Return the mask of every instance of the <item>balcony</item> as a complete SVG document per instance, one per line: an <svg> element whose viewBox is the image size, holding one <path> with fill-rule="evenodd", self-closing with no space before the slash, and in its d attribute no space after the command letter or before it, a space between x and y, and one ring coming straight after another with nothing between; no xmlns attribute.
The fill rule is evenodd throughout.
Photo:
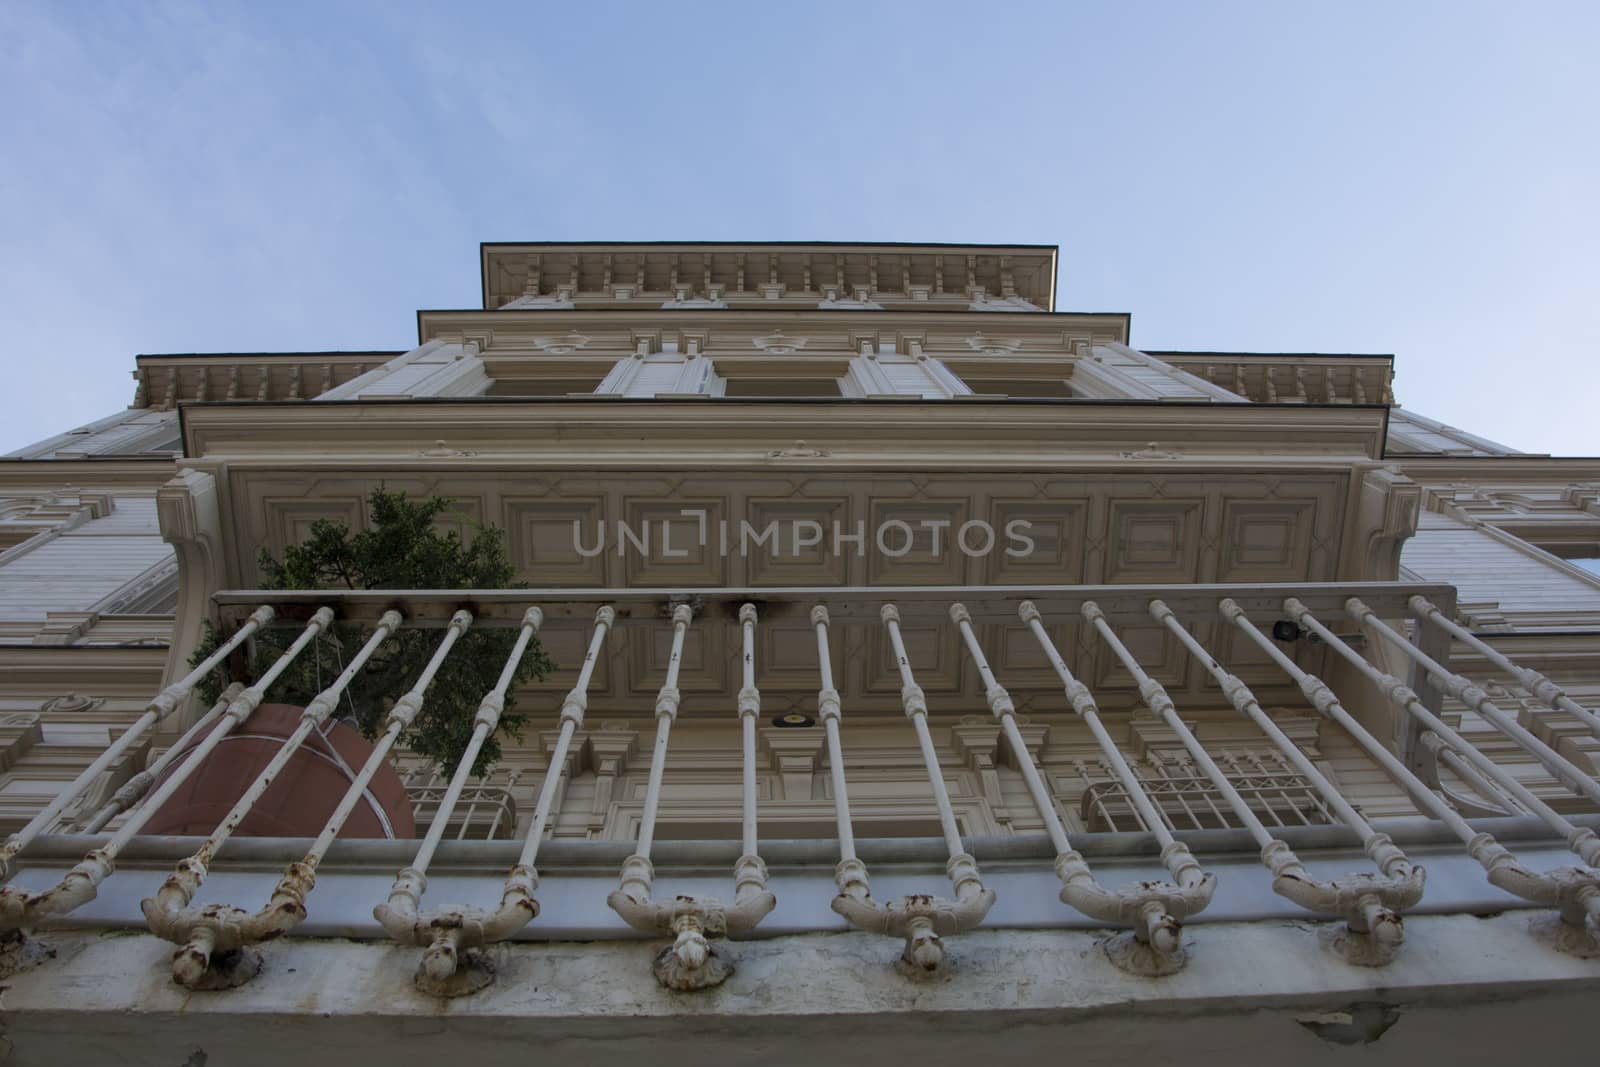
<svg viewBox="0 0 1600 1067"><path fill-rule="evenodd" d="M212 660L220 663L268 625L302 635L277 666L188 715L197 670L154 696L146 713L0 851L9 881L0 898L12 997L37 1005L98 967L128 974L128 989L96 995L103 1011L206 992L205 1011L285 1010L314 974L339 973L337 995L434 1012L442 998L492 1016L584 1012L585 982L606 983L598 1011L682 1012L658 995L724 997L711 1012L755 1010L763 989L822 983L803 1010L824 1010L865 981L871 1010L905 1010L897 990L917 989L953 1010L1039 976L1021 957L1043 951L1060 958L1061 981L1095 984L1082 1003L1260 995L1253 968L1266 967L1288 996L1356 995L1381 988L1594 978L1600 947L1600 789L1592 760L1600 719L1565 691L1453 622L1454 590L1442 585L1373 582L1234 585L641 590L221 592L211 601L228 640ZM336 617L372 627L371 650L404 626L439 631L437 650L316 840L242 836L234 830L363 664L350 662L207 838L147 836L149 815L262 700L277 672ZM455 767L410 776L418 839L351 838L340 831L457 639L471 627L507 628L561 650L559 675L520 694L544 757L473 778L475 747L496 728L510 672L482 696L471 747ZM628 774L607 783L614 818L585 834L572 783L604 762L596 753L636 725L644 732ZM1504 954L1494 976L1472 965L1477 937ZM704 772L682 789L681 737ZM532 982L556 1000L531 1007Z"/></svg>

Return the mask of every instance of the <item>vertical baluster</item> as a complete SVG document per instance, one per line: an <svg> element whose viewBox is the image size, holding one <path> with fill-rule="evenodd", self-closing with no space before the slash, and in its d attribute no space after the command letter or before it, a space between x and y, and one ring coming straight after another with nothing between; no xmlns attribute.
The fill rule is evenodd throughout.
<svg viewBox="0 0 1600 1067"><path fill-rule="evenodd" d="M426 872L482 744L497 725L505 704L505 695L520 659L543 616L535 607L524 614L522 631L494 689L483 698L476 715L474 732L412 864L399 872L386 902L375 907L374 914L390 936L401 942L427 946L414 980L421 990L437 995L457 997L483 988L494 980L494 973L479 951L483 946L510 938L539 913L533 894L539 882L533 863L547 823L573 735L582 722L587 702L587 692L603 643L615 619L615 609L605 605L596 612L594 631L575 685L562 703L560 731L539 796L533 820L518 860L505 879L500 906L490 914L477 909L449 908L430 914L418 914L427 883Z"/></svg>
<svg viewBox="0 0 1600 1067"><path fill-rule="evenodd" d="M404 730L410 726L424 706L426 690L454 646L474 620L470 612L462 610L453 614L440 644L413 685L394 705L389 712L385 730L313 845L301 862L307 868L314 871L364 795L371 780ZM510 659L513 664L520 660L543 615L534 607L525 616L522 630L513 649Z"/></svg>
<svg viewBox="0 0 1600 1067"><path fill-rule="evenodd" d="M1108 956L1119 966L1133 973L1151 975L1175 973L1186 962L1180 936L1180 920L1205 908L1215 889L1215 877L1203 871L1185 844L1176 840L1100 720L1098 708L1089 689L1072 674L1043 625L1042 616L1031 600L1019 604L1019 616L1030 628L1050 664L1062 682L1071 707L1085 724L1139 816L1160 847L1160 858L1172 876L1173 883L1144 883L1112 893L1102 889L1084 870L1065 882L1062 899L1091 917L1132 926L1133 935L1108 946Z"/></svg>
<svg viewBox="0 0 1600 1067"><path fill-rule="evenodd" d="M742 764L741 798L742 802L742 854L735 867L735 899L740 902L754 895L766 893L767 869L759 854L757 813L756 730L761 704L755 676L755 633L757 610L753 604L745 603L738 612L742 635L742 686L737 697L737 711L741 722Z"/></svg>
<svg viewBox="0 0 1600 1067"><path fill-rule="evenodd" d="M220 933L227 936L211 946L210 953L231 951L287 934L306 917L305 901L315 884L317 867L359 803L366 798L367 787L402 733L422 710L426 690L459 638L473 621L470 613L460 610L452 616L441 642L410 689L397 701L389 713L385 729L306 855L297 863L289 864L267 903L254 914L247 916L231 908L232 921L222 924ZM180 954L183 972L174 972L181 984L191 984L206 967L198 958ZM216 906L206 911L208 919L216 914ZM183 920L173 920L172 924L181 928ZM197 917L191 915L186 918L192 924Z"/></svg>
<svg viewBox="0 0 1600 1067"><path fill-rule="evenodd" d="M997 681L971 626L969 613L963 604L956 603L950 609L951 619L956 623L964 644L979 673L991 712L999 722L1036 808L1045 824L1046 830L1059 857L1069 854L1081 863L1081 857L1074 852L1049 790L1041 778L1015 720L1015 708L1009 694Z"/></svg>
<svg viewBox="0 0 1600 1067"><path fill-rule="evenodd" d="M1583 794L1600 805L1600 782L1591 776L1591 772L1572 763L1497 706L1483 689L1464 676L1451 671L1392 628L1358 598L1351 597L1345 602L1347 615L1368 627L1421 666L1441 690L1470 707L1535 758L1559 781L1569 789Z"/></svg>
<svg viewBox="0 0 1600 1067"><path fill-rule="evenodd" d="M818 715L824 726L835 811L840 858L835 875L840 894L860 901L871 897L867 869L857 856L850 816L839 724L842 714L840 696L834 684L829 641L829 614L825 606L818 604L811 609L810 618L817 638L820 684L818 695Z"/></svg>
<svg viewBox="0 0 1600 1067"><path fill-rule="evenodd" d="M1556 907L1561 918L1548 934L1558 949L1582 956L1600 955L1600 877L1592 870L1569 868L1537 873L1524 867L1490 834L1476 831L1460 813L1454 810L1345 710L1333 691L1320 679L1302 669L1251 623L1235 602L1225 599L1220 606L1228 619L1294 679L1315 709L1338 723L1426 811L1449 827L1464 842L1470 855L1482 865L1491 884L1531 901ZM1376 686L1397 709L1416 717L1448 744L1454 735L1399 678L1381 671L1320 623L1297 598L1287 598L1282 606L1290 617L1322 638L1325 644ZM1590 830L1574 826L1496 768L1486 773L1482 754L1470 746L1464 753L1477 769L1521 803L1533 802L1529 809L1562 836L1569 848L1593 868L1600 859L1600 837ZM1456 746L1466 743L1455 736Z"/></svg>
<svg viewBox="0 0 1600 1067"><path fill-rule="evenodd" d="M882 607L880 614L888 632L902 683L902 705L914 728L936 804L948 854L947 870L958 901L965 901L981 895L984 891L976 862L964 847L927 722L927 706L924 692L916 683L900 631L900 616L895 605L887 604Z"/></svg>
<svg viewBox="0 0 1600 1067"><path fill-rule="evenodd" d="M674 945L654 958L653 973L664 986L681 991L698 990L722 983L733 970L731 962L711 944L712 938L749 932L774 908L776 898L766 890L766 867L756 854L754 753L754 720L759 711L759 695L754 686L753 633L756 616L754 605L744 604L739 614L743 636L743 685L738 697L742 746L743 853L735 866L735 904L726 906L714 899L679 896L669 902L653 902L650 897L654 874L649 858L656 818L669 728L679 706L678 672L683 642L693 612L682 603L673 610L674 633L666 680L657 699L658 732L647 789L638 848L624 863L619 889L608 896L608 904L633 928L645 933L674 935Z"/></svg>
<svg viewBox="0 0 1600 1067"><path fill-rule="evenodd" d="M38 894L0 888L0 929L18 930L43 918L67 913L94 898L98 887L115 869L116 857L184 783L228 733L258 706L265 692L309 644L332 623L333 611L326 607L318 609L298 637L253 685L246 688L231 702L202 742L184 757L176 770L133 810L122 826L104 846L90 851L54 888ZM184 680L192 685L201 676L198 669ZM222 649L213 659L220 662Z"/></svg>
<svg viewBox="0 0 1600 1067"><path fill-rule="evenodd" d="M625 861L622 869L620 891L637 901L648 901L653 883L653 869L649 857L653 842L671 728L679 709L682 695L677 685L684 642L693 614L689 605L680 603L674 607L672 614L673 631L665 679L658 693L655 705L656 732L641 819L638 842L634 853Z"/></svg>
<svg viewBox="0 0 1600 1067"><path fill-rule="evenodd" d="M132 807L190 744L209 730L244 688L242 683L235 682L230 684L207 712L199 719L149 767L130 778L114 794L83 826L82 832L92 834L101 830L120 813Z"/></svg>
<svg viewBox="0 0 1600 1067"><path fill-rule="evenodd" d="M1248 824L1262 847L1261 860L1274 875L1273 890L1311 911L1342 914L1349 932L1332 946L1348 961L1363 965L1383 965L1391 960L1404 935L1399 911L1420 901L1425 881L1422 869L1413 865L1387 835L1376 833L1261 707L1253 692L1238 678L1223 668L1180 622L1164 601L1152 600L1148 610L1215 678L1230 704L1252 721L1320 792L1345 823L1360 836L1368 857L1383 871L1383 880L1357 874L1326 882L1312 879L1286 842L1270 837L1174 710L1167 692L1139 669L1141 690L1161 705L1161 715ZM1114 635L1109 638L1123 663L1131 664L1132 656ZM1103 637L1108 631L1102 618L1099 622Z"/></svg>
<svg viewBox="0 0 1600 1067"><path fill-rule="evenodd" d="M1098 708L1086 686L1076 679L1060 655L1042 624L1042 617L1030 601L1023 604L1021 612L1066 689L1071 706L1087 727L1112 770L1122 784L1129 799L1161 848L1163 861L1179 886L1198 885L1202 872L1185 845L1173 838L1165 820L1151 801L1141 781L1131 768L1100 719Z"/></svg>
<svg viewBox="0 0 1600 1067"><path fill-rule="evenodd" d="M1531 792L1528 788L1496 764L1423 705L1416 693L1399 680L1378 670L1323 624L1296 597L1285 600L1285 610L1304 627L1318 634L1328 646L1373 680L1392 703L1431 730L1496 786L1543 820L1566 840L1571 848L1590 866L1600 865L1600 837L1590 830L1578 828Z"/></svg>
<svg viewBox="0 0 1600 1067"><path fill-rule="evenodd" d="M1549 707L1567 712L1585 724L1596 737L1600 739L1600 716L1579 704L1559 686L1540 672L1517 664L1491 645L1485 642L1447 616L1424 597L1412 596L1409 602L1413 610L1420 616L1430 620L1511 675L1537 699Z"/></svg>
<svg viewBox="0 0 1600 1067"><path fill-rule="evenodd" d="M828 612L820 605L813 609L811 618L817 629L823 688L819 695L819 711L828 730L829 758L833 773L840 838L841 860L835 872L841 890L830 906L861 930L904 937L903 961L928 971L936 970L945 956L941 938L977 927L994 903L995 892L982 886L975 860L964 849L926 720L927 709L924 694L916 684L899 631L899 613L893 604L884 604L879 612L894 650L902 684L902 705L916 733L949 855L945 870L957 894L954 902L922 894L904 897L899 903L884 905L870 898L864 864L856 857L844 792L843 762L838 730L839 705L832 674L827 641Z"/></svg>
<svg viewBox="0 0 1600 1067"><path fill-rule="evenodd" d="M209 978L233 986L253 976L260 966L259 956L236 952L249 942L249 915L239 909L219 905L193 912L187 910L216 856L307 738L336 708L344 692L369 659L402 623L400 613L386 611L366 642L332 684L318 694L303 710L298 724L205 841L192 855L182 860L153 897L143 900L141 906L151 932L182 946L173 961L174 979L192 989ZM213 952L229 954L222 969L213 966Z"/></svg>
<svg viewBox="0 0 1600 1067"><path fill-rule="evenodd" d="M188 697L198 683L248 638L269 622L275 616L272 607L263 605L257 608L243 625L211 655L181 679L168 686L150 702L142 715L62 790L20 830L13 834L0 849L0 882L8 880L12 873L9 862L41 833L52 825L65 809L108 769L116 764L130 748L143 739L146 731L172 714Z"/></svg>

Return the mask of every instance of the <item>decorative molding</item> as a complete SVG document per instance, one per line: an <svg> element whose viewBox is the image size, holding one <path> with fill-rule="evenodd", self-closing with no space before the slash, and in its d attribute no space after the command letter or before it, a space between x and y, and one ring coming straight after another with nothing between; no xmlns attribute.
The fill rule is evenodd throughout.
<svg viewBox="0 0 1600 1067"><path fill-rule="evenodd" d="M1141 450L1118 452L1119 458L1141 460L1171 460L1181 458L1182 453L1174 447L1170 449L1164 449L1160 447L1160 442L1151 441Z"/></svg>
<svg viewBox="0 0 1600 1067"><path fill-rule="evenodd" d="M1004 340L986 337L981 331L968 336L964 339L966 346L976 353L988 357L999 359L1007 358L1015 355L1023 349L1025 343L1019 338Z"/></svg>
<svg viewBox="0 0 1600 1067"><path fill-rule="evenodd" d="M562 355L571 354L585 348L592 339L585 335L574 331L563 335L552 337L535 337L532 342L535 348L550 355Z"/></svg>
<svg viewBox="0 0 1600 1067"><path fill-rule="evenodd" d="M827 458L833 454L828 450L809 446L804 440L797 440L792 446L767 452L765 456L769 459L816 458Z"/></svg>
<svg viewBox="0 0 1600 1067"><path fill-rule="evenodd" d="M790 337L780 329L768 334L752 338L751 342L754 347L769 355L785 355L794 354L805 348L810 338L804 336Z"/></svg>
<svg viewBox="0 0 1600 1067"><path fill-rule="evenodd" d="M422 450L416 453L419 457L432 459L443 458L463 458L472 457L478 454L474 451L457 449L449 447L444 439L435 440L434 448Z"/></svg>
<svg viewBox="0 0 1600 1067"><path fill-rule="evenodd" d="M166 670L166 682L175 681L187 672L189 659L200 640L204 623L210 616L210 595L225 585L226 553L217 479L211 474L195 468L181 470L156 492L156 509L161 538L173 546L178 568L178 588L173 629ZM164 727L168 730L187 728L194 703L190 700L187 706L168 719Z"/></svg>
<svg viewBox="0 0 1600 1067"><path fill-rule="evenodd" d="M50 699L40 705L40 712L45 714L62 713L78 714L96 711L105 705L106 699L102 697L93 697L77 692L70 692Z"/></svg>
<svg viewBox="0 0 1600 1067"><path fill-rule="evenodd" d="M791 728L767 727L759 730L760 745L767 755L769 767L776 773L782 801L812 800L814 788L813 777L823 764L826 737L821 727Z"/></svg>
<svg viewBox="0 0 1600 1067"><path fill-rule="evenodd" d="M587 735L588 760L594 774L593 793L587 824L590 837L603 837L608 824L618 778L627 771L630 758L636 753L640 733L627 721L608 720L601 723L599 730Z"/></svg>

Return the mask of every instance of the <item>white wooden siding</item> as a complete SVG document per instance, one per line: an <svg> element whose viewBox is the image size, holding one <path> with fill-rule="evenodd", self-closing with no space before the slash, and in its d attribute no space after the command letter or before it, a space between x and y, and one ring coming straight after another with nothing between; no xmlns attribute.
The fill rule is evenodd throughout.
<svg viewBox="0 0 1600 1067"><path fill-rule="evenodd" d="M176 450L175 439L178 433L178 413L172 410L128 409L71 431L51 437L9 454L13 457L28 458L71 457L93 455L144 454L154 450Z"/></svg>
<svg viewBox="0 0 1600 1067"><path fill-rule="evenodd" d="M1108 346L1100 346L1095 350L1102 362L1163 398L1212 400L1209 394L1173 373L1148 364Z"/></svg>
<svg viewBox="0 0 1600 1067"><path fill-rule="evenodd" d="M1503 612L1527 612L1545 615L1565 611L1600 611L1600 589L1534 555L1528 554L1480 529L1474 528L1448 516L1426 511L1421 517L1417 534L1404 545L1401 565L1425 579L1455 584L1462 602L1497 602Z"/></svg>
<svg viewBox="0 0 1600 1067"><path fill-rule="evenodd" d="M1397 405L1391 409L1388 433L1388 445L1391 451L1402 454L1414 453L1482 456L1515 454L1515 450L1408 410Z"/></svg>
<svg viewBox="0 0 1600 1067"><path fill-rule="evenodd" d="M0 568L0 621L42 621L50 611L83 611L111 594L155 564L172 557L172 549L159 536L154 499L147 497L116 497L111 515L90 521L22 554Z"/></svg>

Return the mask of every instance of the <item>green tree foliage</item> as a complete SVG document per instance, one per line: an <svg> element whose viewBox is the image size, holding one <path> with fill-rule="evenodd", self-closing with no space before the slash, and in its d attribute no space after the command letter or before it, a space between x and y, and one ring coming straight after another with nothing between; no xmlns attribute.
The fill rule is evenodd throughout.
<svg viewBox="0 0 1600 1067"><path fill-rule="evenodd" d="M265 589L494 589L522 587L505 553L503 530L480 525L469 542L454 530L441 531L435 522L453 503L443 496L412 502L404 494L376 488L369 497L371 521L367 529L355 533L343 522L318 520L303 543L288 547L280 562L263 549L259 558ZM400 740L404 746L449 770L458 762L472 733L474 712L483 695L493 687L516 640L517 629L472 627L457 642L426 691L423 709ZM444 631L403 628L384 642L349 686L336 715L373 739L383 731L390 707L415 682L443 638ZM281 675L265 696L267 701L304 705L336 678L372 634L371 627L337 622ZM473 771L481 775L500 758L500 734L519 737L527 716L516 713L512 693L522 683L543 678L554 669L535 634L519 664L496 734L486 740ZM251 678L266 670L297 637L299 627L264 630L255 637ZM215 702L227 680L219 669L199 689L207 704ZM209 631L190 664L198 664L218 647L220 636Z"/></svg>

